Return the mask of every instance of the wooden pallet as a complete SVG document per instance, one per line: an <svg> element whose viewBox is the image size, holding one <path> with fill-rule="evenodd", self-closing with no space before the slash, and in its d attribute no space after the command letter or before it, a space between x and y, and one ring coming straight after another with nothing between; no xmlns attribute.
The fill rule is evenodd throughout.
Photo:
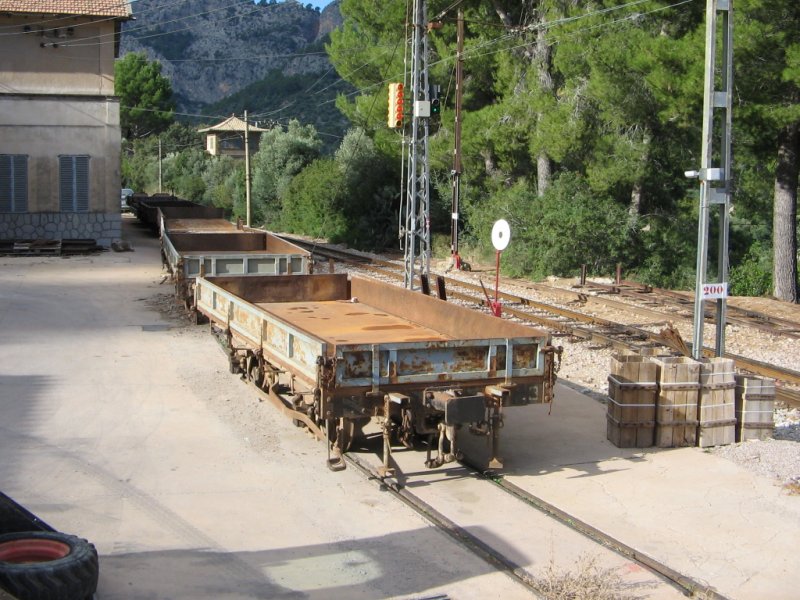
<svg viewBox="0 0 800 600"><path fill-rule="evenodd" d="M735 395L734 364L732 359L720 358L712 358L701 361L700 368L699 420L697 443L699 447L707 447L731 444L735 442Z"/></svg>
<svg viewBox="0 0 800 600"><path fill-rule="evenodd" d="M735 416L736 420L735 437L736 442L752 440L764 440L772 437L774 428L774 411L775 389L774 380L752 375L737 375L735 377Z"/></svg>
<svg viewBox="0 0 800 600"><path fill-rule="evenodd" d="M657 367L658 392L656 412L655 446L663 448L695 446L697 437L698 415L697 408L700 383L700 363L688 357L659 357L651 360Z"/></svg>
<svg viewBox="0 0 800 600"><path fill-rule="evenodd" d="M607 414L607 439L619 448L643 448L653 446L655 421L657 385L656 380L656 365L645 357L634 355L618 355L611 358L609 381L609 400Z"/></svg>
<svg viewBox="0 0 800 600"><path fill-rule="evenodd" d="M61 253L61 240L15 240L11 249L11 253L18 256L59 256Z"/></svg>

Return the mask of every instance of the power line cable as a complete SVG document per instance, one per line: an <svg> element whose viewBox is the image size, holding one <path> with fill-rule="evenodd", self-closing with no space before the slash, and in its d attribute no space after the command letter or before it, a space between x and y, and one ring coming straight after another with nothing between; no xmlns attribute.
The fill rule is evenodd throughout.
<svg viewBox="0 0 800 600"><path fill-rule="evenodd" d="M248 11L243 14L237 14L220 21L227 21L251 15L264 8L260 6L251 4L248 0L237 0L239 1L218 8L207 11L165 21L150 25L142 25L138 27L129 28L122 34L182 22L237 7L256 6L252 11ZM114 32L115 33L103 34L86 38L78 43L67 43L58 45L61 47L79 47L103 45L116 42L116 38L118 34ZM193 29L201 25L197 25L177 29L166 32L161 32L149 35L133 36L136 40L148 39L181 32ZM103 40L105 41L92 42L90 40ZM110 40L104 39L110 37L114 38Z"/></svg>

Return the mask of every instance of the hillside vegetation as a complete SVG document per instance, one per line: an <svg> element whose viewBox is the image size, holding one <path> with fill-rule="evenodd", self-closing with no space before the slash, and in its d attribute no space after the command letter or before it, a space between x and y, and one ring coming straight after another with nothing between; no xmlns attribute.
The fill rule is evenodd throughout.
<svg viewBox="0 0 800 600"><path fill-rule="evenodd" d="M465 253L479 258L490 254L489 233L494 220L505 217L513 226L506 263L512 273L532 277L575 275L583 263L596 275L608 275L619 261L629 276L663 286L690 287L694 282L698 184L683 175L700 164L706 2L647 0L624 3L614 0L467 0L461 4L465 11L462 219ZM320 132L303 120L272 131L254 159L254 211L260 224L375 248L395 241L400 207L402 135L385 127L388 82L403 81L406 1L386 0L377 12L373 0L341 0L342 23L325 47L338 76L358 92L339 94L336 105L353 126L332 156L324 152ZM765 294L785 287L786 273L793 289L778 296L796 301L797 272L796 203L800 157L800 6L788 0L736 0L734 212L732 216L730 261L733 293ZM430 16L444 11L441 28L430 30L430 78L442 88L443 114L431 120L432 229L441 237L449 236L456 30L451 1L433 0L427 4ZM170 188L178 194L242 210L240 165L204 158L199 148L193 160L176 151L169 160L185 170ZM241 107L259 95L270 96L269 86L255 85L239 101ZM291 90L294 83L285 70L279 84Z"/></svg>

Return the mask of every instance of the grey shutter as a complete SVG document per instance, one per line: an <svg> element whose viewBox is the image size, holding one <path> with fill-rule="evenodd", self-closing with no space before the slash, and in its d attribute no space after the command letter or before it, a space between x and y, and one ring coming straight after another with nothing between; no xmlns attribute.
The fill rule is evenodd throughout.
<svg viewBox="0 0 800 600"><path fill-rule="evenodd" d="M28 212L27 196L28 188L28 157L25 155L17 155L13 157L13 171L12 175L13 181L13 208L14 212Z"/></svg>
<svg viewBox="0 0 800 600"><path fill-rule="evenodd" d="M89 156L59 156L60 206L61 212L88 212L89 208Z"/></svg>
<svg viewBox="0 0 800 600"><path fill-rule="evenodd" d="M59 204L61 212L74 212L73 173L73 167L74 161L72 156L59 156Z"/></svg>
<svg viewBox="0 0 800 600"><path fill-rule="evenodd" d="M0 155L0 212L27 212L27 155Z"/></svg>
<svg viewBox="0 0 800 600"><path fill-rule="evenodd" d="M0 212L11 212L12 206L12 188L13 176L11 155L0 155Z"/></svg>
<svg viewBox="0 0 800 600"><path fill-rule="evenodd" d="M89 156L75 156L75 210L78 212L88 212L89 208Z"/></svg>

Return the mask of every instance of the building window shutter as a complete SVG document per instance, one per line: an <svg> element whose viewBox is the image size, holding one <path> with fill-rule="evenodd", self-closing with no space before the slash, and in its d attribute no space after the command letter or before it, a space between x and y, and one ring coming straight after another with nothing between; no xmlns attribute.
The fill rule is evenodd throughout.
<svg viewBox="0 0 800 600"><path fill-rule="evenodd" d="M59 202L61 212L88 212L89 208L89 156L59 156L59 175L60 189Z"/></svg>
<svg viewBox="0 0 800 600"><path fill-rule="evenodd" d="M88 212L89 208L89 158L86 156L75 156L75 204L77 212Z"/></svg>
<svg viewBox="0 0 800 600"><path fill-rule="evenodd" d="M27 212L28 183L27 178L27 155L0 155L0 212Z"/></svg>

